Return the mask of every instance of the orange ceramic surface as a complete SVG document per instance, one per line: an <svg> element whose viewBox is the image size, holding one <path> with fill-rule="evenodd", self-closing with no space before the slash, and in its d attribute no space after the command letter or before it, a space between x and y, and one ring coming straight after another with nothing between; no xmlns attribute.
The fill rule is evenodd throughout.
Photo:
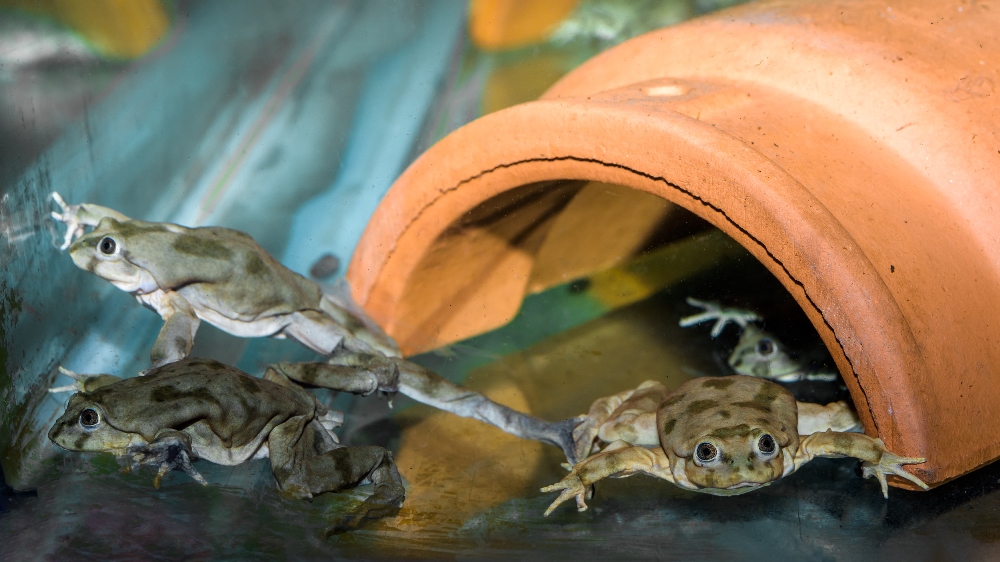
<svg viewBox="0 0 1000 562"><path fill-rule="evenodd" d="M524 293L560 279L555 243L573 247L566 225L577 225L582 240L588 231L635 230L636 216L670 216L668 207L651 214L621 210L618 218L574 204L594 181L626 186L688 209L734 237L773 273L806 312L839 366L869 435L879 435L896 454L928 458L912 472L935 485L1000 458L1000 430L992 422L1000 413L1000 219L1000 119L995 88L1000 81L1000 13L980 3L902 2L758 2L641 36L595 57L554 86L542 99L485 116L446 137L420 157L397 181L371 220L347 272L355 297L409 352L420 351L502 324L514 314ZM579 276L581 263L606 267L609 255L570 260ZM602 217L597 221L559 219L569 211ZM610 245L594 244L592 252L611 252Z"/></svg>

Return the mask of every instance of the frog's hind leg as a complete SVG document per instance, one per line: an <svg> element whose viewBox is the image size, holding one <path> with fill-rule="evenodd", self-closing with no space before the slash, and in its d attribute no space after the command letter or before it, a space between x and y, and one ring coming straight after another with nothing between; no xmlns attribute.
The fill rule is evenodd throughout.
<svg viewBox="0 0 1000 562"><path fill-rule="evenodd" d="M331 355L342 350L369 354L380 353L379 349L356 337L345 327L324 313L316 310L302 310L290 314L290 322L279 332L285 336L290 337L320 354ZM398 355L398 351L392 350L391 355Z"/></svg>
<svg viewBox="0 0 1000 562"><path fill-rule="evenodd" d="M555 423L539 419L493 402L482 394L452 383L434 372L401 358L387 357L377 352L369 353L340 349L325 363L283 363L272 365L270 369L296 382L364 395L377 391L391 393L398 391L418 401L460 416L478 419L521 438L541 441L559 447L574 465L578 460L573 434L574 429L581 423L582 418L572 418Z"/></svg>
<svg viewBox="0 0 1000 562"><path fill-rule="evenodd" d="M399 389L401 393L423 403L462 417L472 418L485 422L520 438L539 441L559 447L572 465L579 461L574 438L574 429L584 421L585 417L576 417L556 422L550 422L512 409L492 401L482 394L455 384L437 374L414 363L398 358L392 358L399 370Z"/></svg>
<svg viewBox="0 0 1000 562"><path fill-rule="evenodd" d="M399 389L399 373L395 363L380 354L364 354L345 351L334 356L327 362L280 363L269 366L268 373L274 372L299 383L367 396L375 392L394 393Z"/></svg>
<svg viewBox="0 0 1000 562"><path fill-rule="evenodd" d="M374 321L364 315L363 311L348 303L341 303L334 295L324 294L320 302L320 310L335 322L342 326L351 334L354 339L360 340L375 350L391 357L397 357L401 355L398 347L391 337L386 334Z"/></svg>
<svg viewBox="0 0 1000 562"><path fill-rule="evenodd" d="M274 474L282 493L299 498L308 498L324 492L337 492L370 483L374 484L374 492L359 507L339 517L327 532L327 536L359 527L364 522L397 514L405 496L402 480L389 451L378 446L358 446L329 448L322 440L322 429L304 416L297 416L276 427L268 437L269 456Z"/></svg>

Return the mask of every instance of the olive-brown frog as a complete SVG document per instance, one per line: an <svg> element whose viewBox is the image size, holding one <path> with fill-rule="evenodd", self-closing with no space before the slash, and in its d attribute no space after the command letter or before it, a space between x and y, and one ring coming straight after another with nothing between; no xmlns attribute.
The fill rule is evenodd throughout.
<svg viewBox="0 0 1000 562"><path fill-rule="evenodd" d="M738 374L758 377L785 383L803 381L834 381L840 376L824 365L825 349L811 355L803 355L791 352L777 337L757 325L762 320L756 313L743 309L721 306L717 303L688 298L686 303L703 309L703 312L682 318L678 324L683 328L704 322L715 321L710 336L718 337L728 323L732 322L741 328L740 338L727 360L729 367Z"/></svg>
<svg viewBox="0 0 1000 562"><path fill-rule="evenodd" d="M245 233L221 227L186 228L175 224L136 221L112 209L91 204L68 205L56 192L51 196L61 210L51 215L68 226L64 244L76 265L107 280L158 313L165 320L150 356L155 367L187 357L202 319L237 337L289 337L330 358L329 363L284 364L283 374L299 382L359 393L398 391L414 399L460 416L479 419L513 435L556 445L574 462L572 432L575 420L551 423L497 404L481 394L451 383L436 373L401 358L395 343L374 325L325 294L317 284L284 267Z"/></svg>
<svg viewBox="0 0 1000 562"><path fill-rule="evenodd" d="M672 391L656 381L649 381L630 391L597 400L590 409L590 423L578 434L581 448L590 447L597 439L611 444L572 467L571 473L558 483L541 489L545 492L562 492L546 511L546 516L562 503L575 497L579 511L585 510L588 490L599 479L644 473L661 478L682 488L717 495L734 495L749 492L787 476L815 457L854 457L862 460L864 477L876 476L887 499L888 495L886 475L895 474L927 490L927 484L903 469L901 465L923 463L923 458L900 457L887 450L881 440L859 433L844 432L859 425L856 416L843 401L827 405L797 403L789 391L774 382L736 374L727 377L707 377L692 379Z"/></svg>
<svg viewBox="0 0 1000 562"><path fill-rule="evenodd" d="M313 282L284 267L245 233L221 227L189 228L169 223L148 222L131 219L112 209L90 204L67 205L57 193L52 193L53 200L62 208L52 216L68 226L64 245L76 265L107 280L120 289L134 295L139 302L158 313L165 322L150 353L153 367L188 357L201 320L239 337L290 337L322 354L329 354L341 346L353 351L370 352L375 350L391 355L399 354L394 343L385 335L336 303ZM91 232L85 234L85 227L94 227Z"/></svg>
<svg viewBox="0 0 1000 562"><path fill-rule="evenodd" d="M317 401L298 386L254 378L232 367L208 359L187 359L149 370L144 376L114 381L110 375L89 378L89 391L73 394L65 412L48 432L51 441L69 451L108 452L126 459L128 470L149 464L159 467L154 483L158 487L164 474L173 468L184 470L200 483L208 484L190 463L198 458L225 465L236 465L253 458L269 458L281 494L306 499L320 493L341 491L372 482L375 490L354 512L342 516L330 531L337 532L353 528L365 520L396 514L405 496L402 482L389 450L374 446L340 446L320 421L327 416Z"/></svg>

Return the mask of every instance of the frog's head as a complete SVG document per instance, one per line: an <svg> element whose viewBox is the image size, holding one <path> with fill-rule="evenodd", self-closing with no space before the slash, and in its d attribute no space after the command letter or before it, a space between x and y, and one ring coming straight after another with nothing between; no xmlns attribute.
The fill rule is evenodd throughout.
<svg viewBox="0 0 1000 562"><path fill-rule="evenodd" d="M734 495L748 492L768 484L782 477L787 463L791 463L791 456L785 452L789 442L781 442L780 433L762 424L742 424L734 426L720 428L692 440L689 445L690 453L675 469L675 476L678 471L683 471L683 478L702 491L719 495Z"/></svg>
<svg viewBox="0 0 1000 562"><path fill-rule="evenodd" d="M56 422L48 434L49 439L57 445L71 451L109 452L122 453L138 435L118 430L109 419L104 408L87 393L81 392L72 396L65 412Z"/></svg>
<svg viewBox="0 0 1000 562"><path fill-rule="evenodd" d="M657 411L657 423L661 446L668 457L676 483L686 488L718 495L733 495L748 492L777 480L792 468L792 460L798 447L796 401L787 390L769 381L749 377L731 376L694 379L676 389Z"/></svg>
<svg viewBox="0 0 1000 562"><path fill-rule="evenodd" d="M768 332L751 324L744 329L737 345L729 357L728 364L737 374L752 376L785 382L799 380L803 367L802 363L797 357L790 353L780 341Z"/></svg>
<svg viewBox="0 0 1000 562"><path fill-rule="evenodd" d="M143 255L149 253L149 239L157 233L167 232L163 225L138 221L120 221L110 217L102 219L94 230L75 241L69 248L69 252L75 264L80 268L94 273L125 291L145 293L157 289L157 284L150 272L140 265L144 260L136 259L136 253Z"/></svg>

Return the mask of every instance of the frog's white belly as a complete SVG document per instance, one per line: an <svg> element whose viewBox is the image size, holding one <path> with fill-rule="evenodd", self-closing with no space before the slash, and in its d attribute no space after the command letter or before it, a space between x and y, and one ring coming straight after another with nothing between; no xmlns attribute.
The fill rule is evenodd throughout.
<svg viewBox="0 0 1000 562"><path fill-rule="evenodd" d="M216 464L231 466L238 465L252 458L268 458L268 448L265 442L267 436L262 433L246 444L238 447L227 447L211 429L207 422L200 421L184 429L191 438L192 448L199 458L203 459Z"/></svg>

